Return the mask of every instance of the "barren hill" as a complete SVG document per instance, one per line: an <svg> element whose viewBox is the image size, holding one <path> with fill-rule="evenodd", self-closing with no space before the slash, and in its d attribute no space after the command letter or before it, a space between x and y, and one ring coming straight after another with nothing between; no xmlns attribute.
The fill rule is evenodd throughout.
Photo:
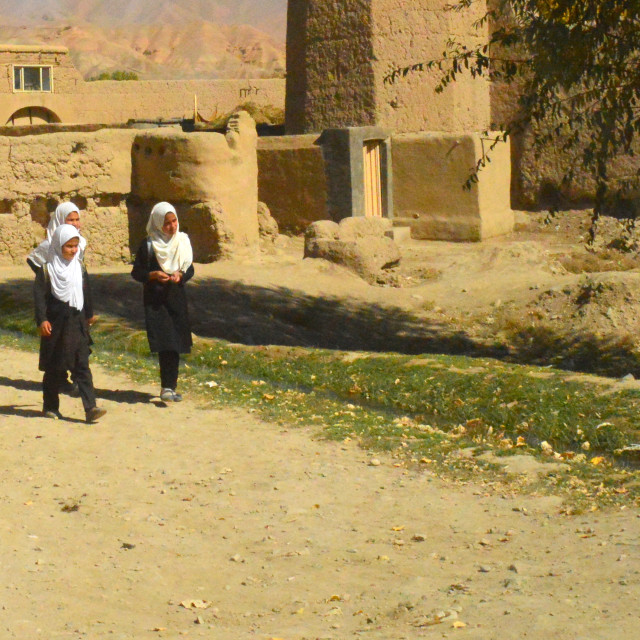
<svg viewBox="0 0 640 640"><path fill-rule="evenodd" d="M0 41L25 44L34 43L62 44L68 47L76 65L86 78L104 71L133 70L144 78L173 78L262 77L282 76L285 68L284 35L286 0L237 1L221 0L79 0L23 0L19 5L11 0L0 0L0 11L5 18L0 29Z"/></svg>

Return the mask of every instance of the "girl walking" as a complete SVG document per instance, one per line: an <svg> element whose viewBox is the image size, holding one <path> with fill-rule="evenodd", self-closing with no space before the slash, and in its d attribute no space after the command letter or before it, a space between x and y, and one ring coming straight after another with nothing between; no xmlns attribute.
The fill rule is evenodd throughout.
<svg viewBox="0 0 640 640"><path fill-rule="evenodd" d="M48 236L27 256L27 263L35 274L46 264L52 237L56 229L62 224L70 224L80 231L80 210L73 202L67 201L59 204L50 217L46 232ZM65 375L64 379L60 381L60 390L74 397L78 397L78 387ZM82 264L87 243L85 238L80 236L78 248L78 255Z"/></svg>
<svg viewBox="0 0 640 640"><path fill-rule="evenodd" d="M37 273L37 269L42 268L47 261L48 253L52 237L57 227L63 224L68 224L74 226L79 232L80 228L80 210L74 203L67 201L58 205L55 211L51 214L47 229L47 237L31 252L27 258L27 262L31 269ZM81 262L82 261L87 242L86 239L80 236L78 253Z"/></svg>
<svg viewBox="0 0 640 640"><path fill-rule="evenodd" d="M95 321L87 276L79 259L80 236L76 228L68 224L62 224L56 228L51 237L46 263L36 273L34 289L35 313L41 339L39 368L43 373L43 413L46 417L57 419L62 417L59 410L59 398L60 384L66 377L66 371L70 370L79 390L88 423L94 422L106 414L106 410L97 407L92 376L89 365L90 346L92 342L88 328Z"/></svg>
<svg viewBox="0 0 640 640"><path fill-rule="evenodd" d="M143 298L147 335L151 352L158 353L161 383L160 399L166 402L177 402L183 399L177 388L180 354L190 353L192 340L185 287L186 282L194 275L192 247L188 236L180 231L176 210L170 203L160 202L153 207L147 226L147 237L138 248L131 276L143 285Z"/></svg>

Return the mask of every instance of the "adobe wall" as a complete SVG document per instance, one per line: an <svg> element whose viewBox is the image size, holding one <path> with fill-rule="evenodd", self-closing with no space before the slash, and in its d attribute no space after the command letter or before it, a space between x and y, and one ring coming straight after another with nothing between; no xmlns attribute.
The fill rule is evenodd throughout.
<svg viewBox="0 0 640 640"><path fill-rule="evenodd" d="M339 3L322 0L300 0L288 3L287 32L286 129L290 134L315 133L331 127L371 125L375 123L374 77L372 61L373 51L373 27L370 8L371 0L343 0Z"/></svg>
<svg viewBox="0 0 640 640"><path fill-rule="evenodd" d="M256 152L257 136L254 120L245 112L240 112L237 117L231 119L226 135L211 132L185 133L180 130L160 129L146 131L137 135L133 143L131 193L131 215L133 230L133 251L143 236L148 214L155 201L170 201L179 213L181 228L190 233L196 261L207 262L233 253L255 250L259 242L257 210L258 200L258 169Z"/></svg>
<svg viewBox="0 0 640 640"><path fill-rule="evenodd" d="M89 264L101 264L129 259L129 227L126 200L130 191L131 177L131 147L135 132L123 130L104 130L94 133L60 133L38 136L0 137L0 263L22 263L29 251L43 239L50 212L62 201L71 199L85 212L82 218L83 232L92 247L86 258Z"/></svg>
<svg viewBox="0 0 640 640"><path fill-rule="evenodd" d="M31 249L44 239L50 214L61 201L72 200L81 208L82 232L89 244L86 259L88 266L128 261L143 237L150 209L158 200L169 200L178 208L182 229L191 232L196 261L206 262L233 251L254 250L258 247L256 130L253 119L244 112L232 118L226 135L214 133L184 133L176 126L145 131L104 129L97 132L71 132L0 138L0 264L22 263Z"/></svg>
<svg viewBox="0 0 640 640"><path fill-rule="evenodd" d="M63 123L94 124L120 124L132 119L164 119L193 117L194 95L197 96L199 114L210 120L215 114L222 115L229 112L242 103L252 102L260 106L272 106L284 108L284 79L240 80L141 81L107 81L85 82L80 78L76 85L69 84L69 93L58 92L58 67L54 71L56 93L37 92L23 93L0 92L0 125L6 123L13 113L24 107L44 107L55 113Z"/></svg>
<svg viewBox="0 0 640 640"><path fill-rule="evenodd" d="M489 86L485 81L475 81L463 76L439 95L434 92L437 75L433 72L414 73L391 85L383 80L394 68L440 57L448 38L453 35L471 44L488 38L485 28L479 31L472 25L485 9L484 1L475 2L473 11L457 12L444 10L449 0L344 0L338 3L324 0L301 0L289 3L288 16L286 120L287 133L296 134L319 132L327 128L354 126L379 126L402 132L429 130L454 131L486 129L489 125L490 111Z"/></svg>
<svg viewBox="0 0 640 640"><path fill-rule="evenodd" d="M311 222L328 218L327 205L328 194L322 150L316 134L297 136L284 136L260 138L258 142L258 199L268 205L271 214L277 221L281 231L293 233L302 233Z"/></svg>
<svg viewBox="0 0 640 640"><path fill-rule="evenodd" d="M396 132L441 131L454 132L487 130L490 120L490 105L489 84L482 79L474 80L467 74L463 74L440 94L434 93L440 74L434 70L411 73L392 84L384 80L394 68L441 58L447 38L455 38L471 46L488 41L488 27L474 27L475 22L485 14L486 6L485 1L477 1L464 11L448 11L444 8L452 3L448 0L372 0L373 54L376 124L382 127L391 128Z"/></svg>
<svg viewBox="0 0 640 640"><path fill-rule="evenodd" d="M510 164L508 144L497 146L492 161L483 171L481 181L467 192L463 187L471 169L482 155L484 142L479 134L422 133L394 135L391 142L393 181L394 223L411 227L413 238L458 241L476 241L511 232L515 218L509 206ZM330 219L327 183L322 152L316 135L260 139L258 150L259 167L259 199L266 203L282 229L298 231L314 220Z"/></svg>
<svg viewBox="0 0 640 640"><path fill-rule="evenodd" d="M480 181L467 190L462 187L487 145L480 134L421 133L400 135L393 138L392 150L393 158L395 223L410 226L413 238L458 241L478 241L511 232L514 225L514 216L510 206L510 154L508 142L500 145L493 151L492 160L480 173Z"/></svg>
<svg viewBox="0 0 640 640"><path fill-rule="evenodd" d="M285 79L266 79L236 80L226 79L221 80L129 81L100 81L83 83L81 103L77 108L79 122L113 124L126 122L130 119L148 119L193 117L194 95L197 95L198 111L203 118L210 119L215 115L224 115L243 103L252 102L259 106L273 106L284 109Z"/></svg>

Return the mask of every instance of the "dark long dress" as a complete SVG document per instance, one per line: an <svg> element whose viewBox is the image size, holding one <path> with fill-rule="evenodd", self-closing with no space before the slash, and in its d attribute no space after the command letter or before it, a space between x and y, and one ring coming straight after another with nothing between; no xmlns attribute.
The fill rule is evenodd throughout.
<svg viewBox="0 0 640 640"><path fill-rule="evenodd" d="M54 297L51 291L50 282L45 271L46 267L37 270L34 285L34 300L36 321L38 326L48 320L52 326L51 336L41 338L40 347L39 370L44 371L61 371L72 370L77 366L78 358L87 360L91 351L90 347L92 343L87 322L93 315L93 305L87 272L83 268L83 283L84 305L81 311Z"/></svg>
<svg viewBox="0 0 640 640"><path fill-rule="evenodd" d="M146 238L138 249L131 274L134 279L144 285L143 292L143 299L146 327L150 350L154 353L166 351L171 351L179 353L190 353L192 341L185 284L194 274L193 264L189 267L179 283L170 282L164 283L149 280L149 272L162 270L154 254L149 256L148 244Z"/></svg>

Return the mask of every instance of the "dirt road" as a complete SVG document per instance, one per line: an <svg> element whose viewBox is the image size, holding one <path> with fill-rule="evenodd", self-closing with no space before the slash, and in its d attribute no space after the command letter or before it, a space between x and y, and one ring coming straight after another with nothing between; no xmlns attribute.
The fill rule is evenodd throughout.
<svg viewBox="0 0 640 640"><path fill-rule="evenodd" d="M572 517L560 516L557 499L504 496L481 484L455 486L424 472L407 471L381 456L379 465L351 443L338 444L315 440L310 431L265 424L246 412L209 410L191 399L169 407L159 405L155 388L139 388L130 381L94 368L95 379L109 413L96 427L83 424L80 400L63 397L62 422L39 418L40 394L36 355L0 349L0 549L0 638L92 638L131 639L197 637L234 640L249 638L380 638L456 637L474 639L631 639L637 635L640 588L639 517L630 509ZM439 611L449 618L433 626Z"/></svg>

